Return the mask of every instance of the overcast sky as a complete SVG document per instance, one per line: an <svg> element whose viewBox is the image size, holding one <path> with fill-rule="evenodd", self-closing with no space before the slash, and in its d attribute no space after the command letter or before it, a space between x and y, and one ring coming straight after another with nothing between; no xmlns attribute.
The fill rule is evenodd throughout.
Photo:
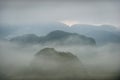
<svg viewBox="0 0 120 80"><path fill-rule="evenodd" d="M0 0L0 23L6 25L24 25L39 24L40 22L47 21L56 21L73 20L77 21L81 24L105 24L114 25L118 27L120 27L120 22L119 24L120 16L120 0L83 0L85 1L81 0Z"/></svg>

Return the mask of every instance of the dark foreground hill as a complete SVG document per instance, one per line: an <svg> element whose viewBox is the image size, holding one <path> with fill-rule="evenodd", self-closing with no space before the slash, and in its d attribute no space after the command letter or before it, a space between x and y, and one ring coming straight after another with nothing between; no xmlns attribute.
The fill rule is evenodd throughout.
<svg viewBox="0 0 120 80"><path fill-rule="evenodd" d="M69 52L61 52L57 51L53 48L45 48L41 50L35 55L34 61L33 59L31 66L32 65L33 70L38 71L38 73L42 74L42 76L46 77L44 78L55 79L53 78L60 79L68 79L66 78L70 79L68 78L73 79L78 79L76 78L80 79L81 77L81 79L85 78L86 74L87 75L84 68L82 63L80 61L76 56Z"/></svg>
<svg viewBox="0 0 120 80"><path fill-rule="evenodd" d="M12 78L14 80L19 80L17 79L22 80L80 80L80 79L82 80L86 78L86 77L88 78L87 74L84 67L83 68L83 64L81 62L76 56L69 52L61 52L57 51L53 48L45 48L39 51L39 52L35 54L35 56L30 65L29 70L27 67L27 70L22 71L21 74L18 75Z"/></svg>
<svg viewBox="0 0 120 80"><path fill-rule="evenodd" d="M72 33L66 32L59 30L55 30L57 31L53 31L49 33L45 36L39 37L33 34L29 34L25 35L12 38L10 41L22 44L33 44L37 43L35 44L48 45L60 45L58 46L63 45L68 45L66 46L73 45L95 45L96 43L94 39L89 37L83 36L85 35L80 35L76 33Z"/></svg>

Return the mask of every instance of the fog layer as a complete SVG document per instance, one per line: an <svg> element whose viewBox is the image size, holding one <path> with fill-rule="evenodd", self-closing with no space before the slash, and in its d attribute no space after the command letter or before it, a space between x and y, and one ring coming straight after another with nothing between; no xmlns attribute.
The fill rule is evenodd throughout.
<svg viewBox="0 0 120 80"><path fill-rule="evenodd" d="M120 50L120 46L116 44L110 44L103 46L99 47L81 46L49 46L51 45L46 46L42 46L38 44L39 45L30 45L24 46L13 43L6 41L0 41L0 67L1 73L3 73L8 76L12 76L17 74L22 70L26 69L26 67L30 66L31 62L34 58L36 53L42 49L47 47L51 47L54 48L59 51L70 52L75 55L77 56L84 66L84 67L88 73L89 76L95 78L102 78L118 76L120 64L119 62L120 60L119 58L120 54L119 55ZM44 60L41 59L42 60L44 64ZM49 68L50 64L48 67ZM41 65L40 63L39 65ZM49 61L48 62L49 64Z"/></svg>

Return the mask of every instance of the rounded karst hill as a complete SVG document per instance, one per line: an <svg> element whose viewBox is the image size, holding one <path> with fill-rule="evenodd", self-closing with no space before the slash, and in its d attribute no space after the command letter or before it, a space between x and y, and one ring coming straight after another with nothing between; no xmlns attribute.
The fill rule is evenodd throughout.
<svg viewBox="0 0 120 80"><path fill-rule="evenodd" d="M77 57L78 56L76 56L69 52L63 52L57 51L53 48L45 48L41 50L37 53L36 53L34 58L31 63L32 69L35 73L36 71L38 75L39 72L40 76L44 77L43 76L51 79L56 78L60 78L58 79L63 78L61 79L68 78L74 79L79 78L85 78L86 74L85 70L82 63L81 62Z"/></svg>

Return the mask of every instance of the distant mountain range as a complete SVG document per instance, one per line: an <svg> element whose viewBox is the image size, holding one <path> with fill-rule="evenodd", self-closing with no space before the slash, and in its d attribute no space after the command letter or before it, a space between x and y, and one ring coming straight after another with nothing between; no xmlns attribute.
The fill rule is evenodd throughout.
<svg viewBox="0 0 120 80"><path fill-rule="evenodd" d="M34 44L37 43L35 44L48 45L59 45L57 46L64 45L68 46L71 45L96 45L96 43L94 39L89 37L83 36L85 35L80 35L76 33L72 33L59 30L54 30L56 31L53 31L49 33L45 36L39 37L33 34L29 34L21 36L15 37L10 40L12 42L14 42L22 44Z"/></svg>
<svg viewBox="0 0 120 80"><path fill-rule="evenodd" d="M61 30L66 32L75 33L81 34L86 36L91 37L95 39L97 45L103 45L111 43L120 43L120 29L110 25L102 25L98 26L94 25L81 24L77 24L73 25L70 27L69 27L66 25L62 23L57 22L53 22L51 23L41 23L38 25L34 25L18 26L14 26L8 27L10 26L2 27L1 25L0 29L1 31L0 38L6 37L10 38L9 39L19 35L28 34L35 34L40 36L44 36L53 31L57 30Z"/></svg>
<svg viewBox="0 0 120 80"><path fill-rule="evenodd" d="M99 45L103 45L111 43L120 43L120 30L116 29L114 26L108 25L95 26L91 25L84 25L76 24L78 25L73 25L73 27L71 27L71 31L73 32L77 31L76 32L90 37L94 38L98 46Z"/></svg>

